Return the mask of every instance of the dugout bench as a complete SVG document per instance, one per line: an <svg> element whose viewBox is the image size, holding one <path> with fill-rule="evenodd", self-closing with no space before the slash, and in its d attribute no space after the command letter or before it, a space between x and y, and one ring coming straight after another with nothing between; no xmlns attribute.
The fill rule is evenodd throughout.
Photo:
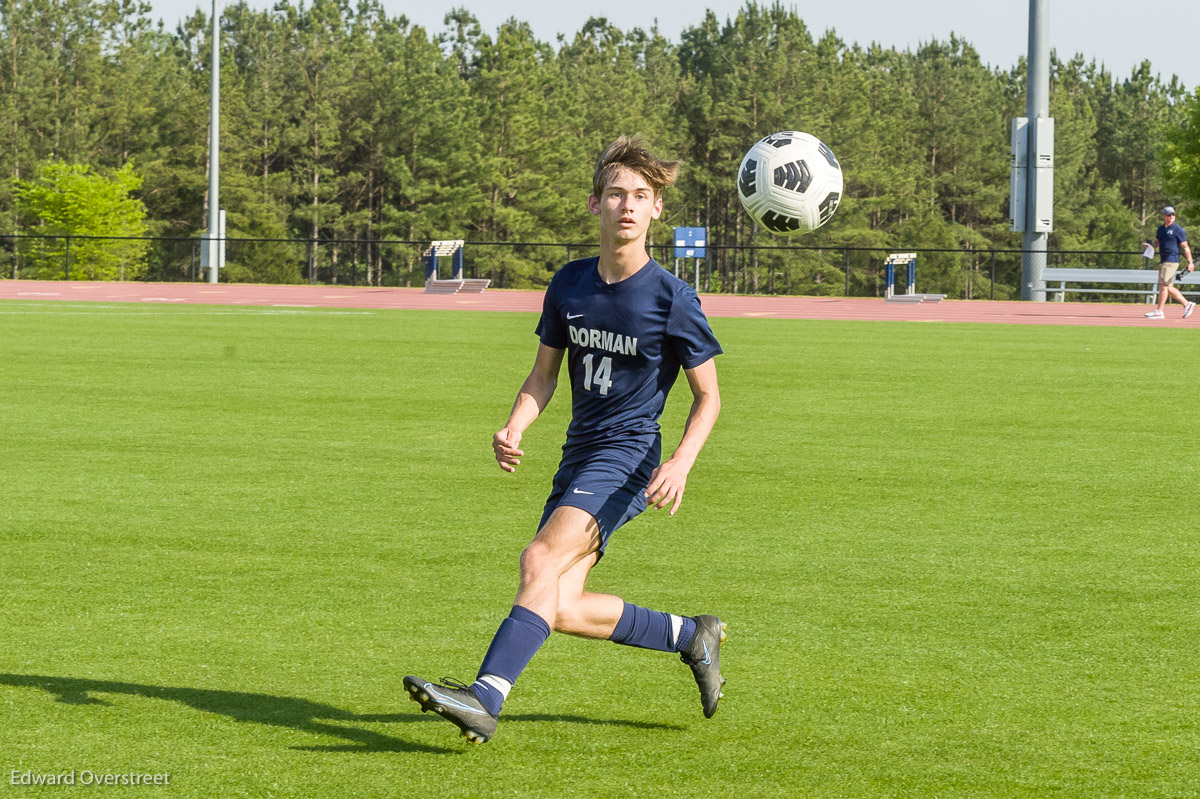
<svg viewBox="0 0 1200 799"><path fill-rule="evenodd" d="M1122 294L1144 295L1148 304L1157 303L1158 269L1120 269L1047 267L1042 274L1047 293L1054 293L1056 301L1063 302L1065 293ZM1184 294L1200 294L1200 270L1188 273L1184 266L1177 275L1174 283ZM1097 288L1093 286L1114 285L1139 286L1139 288Z"/></svg>

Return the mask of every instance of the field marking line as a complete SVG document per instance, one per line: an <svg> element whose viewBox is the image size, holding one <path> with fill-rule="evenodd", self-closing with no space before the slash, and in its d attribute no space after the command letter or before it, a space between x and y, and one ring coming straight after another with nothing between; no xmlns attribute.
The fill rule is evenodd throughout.
<svg viewBox="0 0 1200 799"><path fill-rule="evenodd" d="M143 310L131 308L127 306L105 306L89 303L88 305L65 308L54 308L11 310L0 306L0 316L27 315L94 315L155 316L159 315L182 316L213 316L270 315L278 316L291 315L323 315L327 316L350 315L375 315L375 310L351 310L290 308L270 309L252 306L242 309L222 311L192 310L191 307L172 306L180 310Z"/></svg>

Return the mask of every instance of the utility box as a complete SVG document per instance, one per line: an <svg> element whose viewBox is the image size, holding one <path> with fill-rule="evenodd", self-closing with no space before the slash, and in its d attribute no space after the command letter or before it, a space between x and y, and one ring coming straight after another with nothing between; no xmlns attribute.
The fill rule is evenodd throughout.
<svg viewBox="0 0 1200 799"><path fill-rule="evenodd" d="M1013 120L1010 154L1010 231L1021 232L1050 233L1053 229L1054 119L1047 117L1032 119L1020 117Z"/></svg>
<svg viewBox="0 0 1200 799"><path fill-rule="evenodd" d="M1028 119L1024 117L1013 118L1011 137L1010 160L1010 203L1009 208L1010 232L1024 232L1026 228L1026 177L1028 161Z"/></svg>
<svg viewBox="0 0 1200 799"><path fill-rule="evenodd" d="M1031 121L1029 140L1035 149L1033 153L1032 186L1028 196L1036 200L1030 216L1033 231L1037 233L1048 233L1053 231L1054 129L1054 118L1041 117Z"/></svg>

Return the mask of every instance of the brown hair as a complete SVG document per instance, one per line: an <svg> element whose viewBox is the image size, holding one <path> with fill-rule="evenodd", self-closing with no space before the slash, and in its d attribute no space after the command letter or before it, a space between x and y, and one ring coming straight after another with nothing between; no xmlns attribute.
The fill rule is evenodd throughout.
<svg viewBox="0 0 1200 799"><path fill-rule="evenodd" d="M641 177L648 183L656 197L661 196L662 190L674 183L678 175L682 162L663 160L650 153L640 135L636 134L631 137L622 135L605 149L598 159L593 179L593 192L596 197L602 197L605 188L616 176L617 171L622 168L627 169Z"/></svg>

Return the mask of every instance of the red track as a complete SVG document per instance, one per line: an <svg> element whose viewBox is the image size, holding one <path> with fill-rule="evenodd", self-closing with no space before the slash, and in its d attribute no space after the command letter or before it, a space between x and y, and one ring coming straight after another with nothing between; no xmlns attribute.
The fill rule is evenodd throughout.
<svg viewBox="0 0 1200 799"><path fill-rule="evenodd" d="M235 284L26 281L0 280L0 300L39 300L308 307L508 311L540 312L542 296L540 291L493 290L471 295L431 295L418 288L386 288L296 285L245 285ZM704 295L701 303L710 316L794 319L999 323L1020 324L1178 327L1200 325L1200 313L1184 321L1178 304L1168 306L1168 319L1149 321L1142 316L1148 306L1140 304L989 302L985 301L946 301L934 304L889 303L872 298L787 297Z"/></svg>

